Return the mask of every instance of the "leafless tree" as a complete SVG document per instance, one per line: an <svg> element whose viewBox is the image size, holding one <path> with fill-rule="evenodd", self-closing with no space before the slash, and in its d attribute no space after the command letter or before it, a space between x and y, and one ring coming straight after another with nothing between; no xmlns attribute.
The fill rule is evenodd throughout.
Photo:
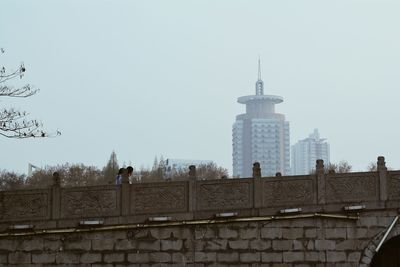
<svg viewBox="0 0 400 267"><path fill-rule="evenodd" d="M367 165L367 170L371 172L373 172L377 171L377 164L374 162L370 162L368 166Z"/></svg>
<svg viewBox="0 0 400 267"><path fill-rule="evenodd" d="M336 164L334 163L330 163L326 168L327 172L342 173L347 173L352 171L352 167L347 161L343 160Z"/></svg>
<svg viewBox="0 0 400 267"><path fill-rule="evenodd" d="M12 108L2 108L0 111L0 135L9 138L22 138L43 137L47 137L53 135L48 133L43 130L43 126L41 122L34 119L29 119L28 117L29 113ZM26 71L26 68L22 62L16 70L8 70L5 66L0 66L0 97L27 98L36 94L39 90L28 84L21 87L15 87L6 84L13 79L22 79ZM4 53L4 49L0 47L0 56ZM59 131L54 135L60 135Z"/></svg>
<svg viewBox="0 0 400 267"><path fill-rule="evenodd" d="M196 167L196 179L200 180L204 180L223 179L228 177L228 170L225 168L219 166L213 162L206 164L201 164L197 166ZM183 180L188 179L189 175L189 169L185 170L179 169L173 171L170 178L173 180Z"/></svg>
<svg viewBox="0 0 400 267"><path fill-rule="evenodd" d="M25 176L11 171L1 170L0 171L0 191L13 190L15 190L20 189L24 187L24 182Z"/></svg>
<svg viewBox="0 0 400 267"><path fill-rule="evenodd" d="M146 182L154 182L174 180L185 180L189 179L189 169L175 168L167 170L168 169L162 155L159 162L155 156L153 167L150 169L141 167L139 173L140 179L136 179L139 181ZM219 166L215 162L204 164L200 164L196 166L196 179L201 180L223 179L228 177L228 170L224 168Z"/></svg>
<svg viewBox="0 0 400 267"><path fill-rule="evenodd" d="M327 173L347 173L352 171L352 166L347 161L343 160L338 163L330 163L326 166L324 168L324 172ZM316 173L316 169L312 169L310 172L310 174L314 174Z"/></svg>
<svg viewBox="0 0 400 267"><path fill-rule="evenodd" d="M24 185L28 188L44 188L50 186L53 182L52 177L54 172L59 172L61 179L61 185L65 187L70 187L89 186L93 185L104 184L104 182L101 178L103 177L102 173L97 167L91 166L87 166L83 164L72 164L66 163L61 165L55 166L48 166L42 169L35 170L32 176L27 178Z"/></svg>
<svg viewBox="0 0 400 267"><path fill-rule="evenodd" d="M103 174L102 181L99 181L99 182L107 184L114 184L115 182L116 176L120 167L119 166L116 153L114 152L116 151L112 151L109 161L108 161L106 166L103 168L102 173Z"/></svg>

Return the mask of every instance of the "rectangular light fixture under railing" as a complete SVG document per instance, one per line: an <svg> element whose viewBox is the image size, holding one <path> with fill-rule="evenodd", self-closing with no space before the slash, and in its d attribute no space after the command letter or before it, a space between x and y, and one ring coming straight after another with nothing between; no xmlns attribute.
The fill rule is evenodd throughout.
<svg viewBox="0 0 400 267"><path fill-rule="evenodd" d="M102 219L94 219L90 220L81 220L79 223L80 226L99 226L104 224L104 220Z"/></svg>
<svg viewBox="0 0 400 267"><path fill-rule="evenodd" d="M364 205L353 205L349 206L345 206L343 209L346 211L359 211L364 209L367 207Z"/></svg>
<svg viewBox="0 0 400 267"><path fill-rule="evenodd" d="M238 214L238 212L221 212L223 213L219 213L215 214L215 217L218 218L223 218L236 217Z"/></svg>
<svg viewBox="0 0 400 267"><path fill-rule="evenodd" d="M154 217L150 217L149 216L148 221L153 222L167 222L172 220L172 218L168 216L156 216Z"/></svg>
<svg viewBox="0 0 400 267"><path fill-rule="evenodd" d="M14 225L10 225L8 228L10 230L32 230L34 227L34 225L28 224L18 224Z"/></svg>
<svg viewBox="0 0 400 267"><path fill-rule="evenodd" d="M302 211L302 209L300 208L287 208L289 209L284 209L280 210L280 213L283 214L298 213Z"/></svg>

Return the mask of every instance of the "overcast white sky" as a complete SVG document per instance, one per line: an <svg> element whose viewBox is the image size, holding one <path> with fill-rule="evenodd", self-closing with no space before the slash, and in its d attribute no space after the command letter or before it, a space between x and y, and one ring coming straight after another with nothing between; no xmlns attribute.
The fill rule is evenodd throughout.
<svg viewBox="0 0 400 267"><path fill-rule="evenodd" d="M0 168L26 173L28 162L42 167L64 163L81 163L103 167L114 149L120 163L151 166L155 155L162 155L166 158L210 159L231 170L231 128L237 114L244 112L244 106L237 103L237 97L254 93L254 86L257 76L257 58L261 56L265 93L283 96L285 101L277 107L277 112L285 114L290 124L291 144L306 137L316 128L331 144L331 161L348 160L356 170L362 170L379 155L385 156L388 167L400 169L399 137L400 133L398 103L400 96L400 2L379 0L291 1L186 1L98 1L28 1L2 0L0 8L0 46L7 51L0 59L0 65L16 68L23 60L28 71L22 82L33 84L42 91L28 99L0 99L0 106L14 106L30 112L32 118L40 119L48 130L61 130L63 135L58 138L18 140L0 138Z"/></svg>

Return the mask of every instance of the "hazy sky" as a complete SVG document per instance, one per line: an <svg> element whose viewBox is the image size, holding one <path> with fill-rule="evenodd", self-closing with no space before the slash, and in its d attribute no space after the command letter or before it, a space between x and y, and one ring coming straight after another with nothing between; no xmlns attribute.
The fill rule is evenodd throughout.
<svg viewBox="0 0 400 267"><path fill-rule="evenodd" d="M40 119L49 131L61 130L62 136L56 138L17 140L0 138L0 168L26 173L28 162L42 167L64 163L81 163L103 167L114 149L120 163L151 166L155 155L162 155L166 158L210 159L231 170L232 159L231 128L237 114L244 112L244 106L235 102L239 96L254 94L254 86L257 76L257 58L261 56L265 93L283 96L285 101L277 106L277 112L285 114L290 124L291 144L307 137L316 127L331 144L331 161L348 160L356 170L362 170L379 155L385 156L388 167L400 169L398 102L400 98L400 2L379 0L285 1L186 1L98 1L28 1L2 0L0 7L0 46L7 51L0 59L0 65L16 69L22 60L28 71L22 82L41 88L38 94L28 99L0 99L0 107L18 107L31 113L31 117ZM18 79L9 84L22 84Z"/></svg>

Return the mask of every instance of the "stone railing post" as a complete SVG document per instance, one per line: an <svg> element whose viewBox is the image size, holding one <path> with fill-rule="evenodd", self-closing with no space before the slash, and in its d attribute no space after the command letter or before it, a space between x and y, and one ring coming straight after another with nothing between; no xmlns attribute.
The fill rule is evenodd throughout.
<svg viewBox="0 0 400 267"><path fill-rule="evenodd" d="M188 210L194 218L194 214L196 210L196 202L197 204L196 195L196 167L195 165L191 165L190 164L189 169L188 194L189 194L188 201L189 201L188 206Z"/></svg>
<svg viewBox="0 0 400 267"><path fill-rule="evenodd" d="M317 161L316 159L316 170L317 190L317 203L320 204L325 204L326 202L326 178L325 173L324 162L322 159L318 159Z"/></svg>
<svg viewBox="0 0 400 267"><path fill-rule="evenodd" d="M388 199L388 184L387 169L385 161L385 159L383 156L379 156L377 159L377 168L379 180L380 196L380 200L382 200L384 201Z"/></svg>
<svg viewBox="0 0 400 267"><path fill-rule="evenodd" d="M122 182L120 186L121 190L120 192L121 194L121 214L122 216L126 216L129 215L130 211L130 192L129 177L126 169L125 168L122 174Z"/></svg>
<svg viewBox="0 0 400 267"><path fill-rule="evenodd" d="M197 176L196 171L196 166L194 165L190 165L189 168L189 175L190 179L196 180L196 174Z"/></svg>
<svg viewBox="0 0 400 267"><path fill-rule="evenodd" d="M252 172L252 177L255 178L261 178L261 169L260 164L259 162L255 162L253 165Z"/></svg>
<svg viewBox="0 0 400 267"><path fill-rule="evenodd" d="M58 172L54 172L53 174L52 181L52 185L51 189L52 193L51 204L52 209L51 212L51 217L52 219L56 219L60 218L60 211L61 185L60 176Z"/></svg>
<svg viewBox="0 0 400 267"><path fill-rule="evenodd" d="M262 177L260 164L259 162L255 162L253 165L252 172L252 176L254 180L253 183L254 181L253 186L254 184L253 191L254 197L253 202L254 208L260 208L262 205L262 188L261 175Z"/></svg>

